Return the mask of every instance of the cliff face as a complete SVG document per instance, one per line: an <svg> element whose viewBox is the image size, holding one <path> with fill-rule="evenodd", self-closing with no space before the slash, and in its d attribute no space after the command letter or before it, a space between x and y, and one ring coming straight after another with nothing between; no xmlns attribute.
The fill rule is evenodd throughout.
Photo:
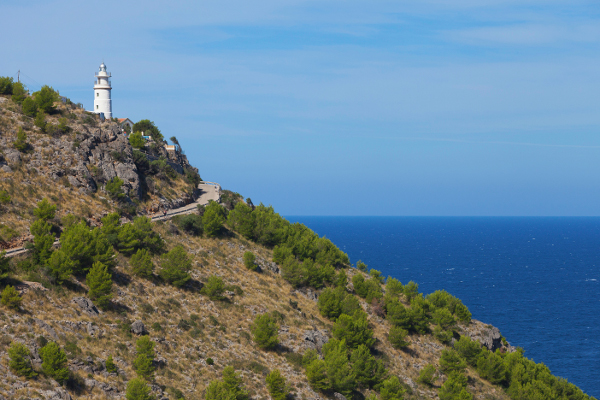
<svg viewBox="0 0 600 400"><path fill-rule="evenodd" d="M0 223L0 247L27 235L30 218L20 215L22 208L30 208L44 196L53 196L65 204L64 211L69 212L82 205L76 196L83 196L91 217L97 219L116 206L104 190L104 185L115 176L123 180L123 191L126 197L121 203L136 207L135 212L141 214L157 211L161 209L179 207L193 201L194 186L186 181L186 174L197 173L197 169L191 166L184 154L165 150L161 143L142 149L142 157L135 161L134 150L116 122L110 121L100 122L98 117L67 105L57 104L57 113L45 117L45 130L35 125L33 119L22 114L20 106L7 97L0 96L0 190L8 190L13 201L0 207L4 218ZM27 149L21 152L14 146L20 128L27 136ZM17 232L16 236L2 231L2 223L8 229ZM173 174L166 176L163 170L168 167L172 169ZM157 167L152 166L153 161L161 164ZM138 168L141 161L145 169Z"/></svg>

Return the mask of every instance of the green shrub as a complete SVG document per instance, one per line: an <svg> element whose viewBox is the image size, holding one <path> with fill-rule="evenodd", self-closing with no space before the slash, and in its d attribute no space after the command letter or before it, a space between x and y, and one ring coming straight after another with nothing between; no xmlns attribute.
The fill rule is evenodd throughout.
<svg viewBox="0 0 600 400"><path fill-rule="evenodd" d="M105 363L106 368L107 372L112 373L117 373L118 370L117 367L114 362L113 359L112 355L109 355L106 360Z"/></svg>
<svg viewBox="0 0 600 400"><path fill-rule="evenodd" d="M133 363L133 367L139 377L148 380L152 379L155 370L153 362L155 356L154 349L155 343L147 336L142 336L136 343L136 357Z"/></svg>
<svg viewBox="0 0 600 400"><path fill-rule="evenodd" d="M51 276L53 277L58 284L61 284L69 279L75 267L75 263L61 250L57 250L52 253L49 258L47 264L49 268ZM52 242L54 239L52 236Z"/></svg>
<svg viewBox="0 0 600 400"><path fill-rule="evenodd" d="M454 372L450 374L448 378L440 388L438 391L438 395L440 400L472 400L473 398L471 394L466 390L467 382L467 377L460 373Z"/></svg>
<svg viewBox="0 0 600 400"><path fill-rule="evenodd" d="M103 309L107 309L110 303L112 296L111 292L112 288L112 275L108 270L107 266L99 262L95 262L86 277L86 282L89 288L88 295L90 299L94 300L99 307Z"/></svg>
<svg viewBox="0 0 600 400"><path fill-rule="evenodd" d="M201 290L201 293L207 296L212 300L220 300L224 299L223 294L225 290L225 285L222 278L218 277L214 275L210 275L206 283Z"/></svg>
<svg viewBox="0 0 600 400"><path fill-rule="evenodd" d="M81 221L80 223L73 225L62 232L60 239L61 249L75 264L74 273L86 273L95 262L100 262L110 268L115 264L114 256L115 256L113 249L106 237L99 228L91 229L86 225L85 221Z"/></svg>
<svg viewBox="0 0 600 400"><path fill-rule="evenodd" d="M140 243L139 247L147 249L154 254L162 254L165 250L165 243L158 233L154 232L152 228L153 224L150 218L143 216L136 216L133 221L133 225L137 233L137 238Z"/></svg>
<svg viewBox="0 0 600 400"><path fill-rule="evenodd" d="M0 94L11 95L13 92L13 88L14 82L12 77L0 77Z"/></svg>
<svg viewBox="0 0 600 400"><path fill-rule="evenodd" d="M130 266L131 264L133 274L144 278L148 278L152 277L153 271L154 266L149 251L145 249L140 249L130 258Z"/></svg>
<svg viewBox="0 0 600 400"><path fill-rule="evenodd" d="M270 395L273 400L285 400L289 393L289 389L286 383L286 380L278 369L275 369L269 373L266 378L267 387Z"/></svg>
<svg viewBox="0 0 600 400"><path fill-rule="evenodd" d="M28 97L23 100L22 106L22 110L24 114L30 117L35 117L38 110L38 108L36 102L30 97Z"/></svg>
<svg viewBox="0 0 600 400"><path fill-rule="evenodd" d="M369 348L373 346L376 340L373 336L373 332L369 327L366 313L362 310L358 310L351 316L344 314L339 316L332 329L333 337L339 340L345 340L346 345L351 349L356 349L361 345L365 345Z"/></svg>
<svg viewBox="0 0 600 400"><path fill-rule="evenodd" d="M502 357L494 352L489 351L485 351L478 357L477 364L477 371L480 376L493 384L500 385L506 383L507 379L507 372Z"/></svg>
<svg viewBox="0 0 600 400"><path fill-rule="evenodd" d="M402 400L405 390L401 384L397 376L392 376L383 382L380 392L381 400Z"/></svg>
<svg viewBox="0 0 600 400"><path fill-rule="evenodd" d="M375 270L376 269L372 269L368 272L370 276L381 284L384 284L385 282L385 278L381 275L381 271Z"/></svg>
<svg viewBox="0 0 600 400"><path fill-rule="evenodd" d="M278 333L279 327L270 314L263 314L256 317L251 328L254 342L262 349L273 349L279 344Z"/></svg>
<svg viewBox="0 0 600 400"><path fill-rule="evenodd" d="M408 330L410 330L412 327L410 312L406 308L398 299L393 299L388 302L386 306L387 314L386 318L394 326Z"/></svg>
<svg viewBox="0 0 600 400"><path fill-rule="evenodd" d="M394 348L399 349L405 348L410 344L405 340L408 335L408 331L396 326L390 328L388 335L388 339Z"/></svg>
<svg viewBox="0 0 600 400"><path fill-rule="evenodd" d="M465 362L455 350L451 349L443 349L439 362L440 366L440 370L447 375L455 372L460 373L464 372L466 366Z"/></svg>
<svg viewBox="0 0 600 400"><path fill-rule="evenodd" d="M10 203L11 201L11 197L8 192L9 191L4 190L0 190L0 204L2 205L6 205Z"/></svg>
<svg viewBox="0 0 600 400"><path fill-rule="evenodd" d="M439 308L434 311L433 316L433 320L442 330L446 330L450 329L456 325L456 321L449 310L445 308Z"/></svg>
<svg viewBox="0 0 600 400"><path fill-rule="evenodd" d="M30 145L27 141L27 136L25 132L23 131L22 127L19 127L17 134L17 139L13 144L15 148L21 152L25 152L29 149Z"/></svg>
<svg viewBox="0 0 600 400"><path fill-rule="evenodd" d="M360 260L356 263L356 267L359 271L366 272L368 268L367 264L366 264Z"/></svg>
<svg viewBox="0 0 600 400"><path fill-rule="evenodd" d="M413 281L409 281L409 283L404 286L403 291L404 289L404 294L409 301L410 301L415 297L418 295L418 284Z"/></svg>
<svg viewBox="0 0 600 400"><path fill-rule="evenodd" d="M39 350L39 353L42 360L42 371L48 376L54 379L61 384L65 382L69 378L68 361L65 353L55 342L50 342Z"/></svg>
<svg viewBox="0 0 600 400"><path fill-rule="evenodd" d="M355 376L354 375L348 359L348 349L344 341L340 341L336 339L331 339L324 345L322 350L324 355L324 360L315 359L307 366L306 371L307 378L314 389L322 391L335 391L349 397L356 386Z"/></svg>
<svg viewBox="0 0 600 400"><path fill-rule="evenodd" d="M445 344L449 344L451 340L453 337L453 333L454 332L445 330L441 327L438 325L434 327L433 334L433 335L436 339Z"/></svg>
<svg viewBox="0 0 600 400"><path fill-rule="evenodd" d="M105 184L105 189L108 195L114 200L122 200L125 196L122 188L124 181L117 176L115 176L109 181Z"/></svg>
<svg viewBox="0 0 600 400"><path fill-rule="evenodd" d="M55 111L54 102L59 100L59 96L57 92L51 87L45 84L38 92L33 92L33 97L39 109L48 114L51 114Z"/></svg>
<svg viewBox="0 0 600 400"><path fill-rule="evenodd" d="M127 256L129 256L136 252L136 251L140 246L140 242L138 238L139 234L133 224L125 224L118 229L116 246L121 253Z"/></svg>
<svg viewBox="0 0 600 400"><path fill-rule="evenodd" d="M154 141L158 143L162 142L164 138L160 131L153 122L147 119L139 121L133 125L132 130L134 132L143 132L144 135L151 136Z"/></svg>
<svg viewBox="0 0 600 400"><path fill-rule="evenodd" d="M254 271L258 268L255 262L256 258L254 254L252 252L248 251L244 253L243 257L244 265L250 270Z"/></svg>
<svg viewBox="0 0 600 400"><path fill-rule="evenodd" d="M191 262L185 250L182 246L176 246L167 253L162 256L160 261L161 269L159 273L160 277L165 281L177 287L181 287L188 281L191 279L189 272L191 269Z"/></svg>
<svg viewBox="0 0 600 400"><path fill-rule="evenodd" d="M225 222L226 210L220 205L214 201L210 201L206 207L204 213L202 217L202 222L204 226L204 231L208 237L215 237L219 235L222 231L223 227L223 223Z"/></svg>
<svg viewBox="0 0 600 400"><path fill-rule="evenodd" d="M47 133L49 124L46 121L46 116L42 110L38 111L37 109L37 105L35 105L35 113L34 125L38 127L43 133ZM25 109L25 102L23 108ZM27 102L27 99L24 101Z"/></svg>
<svg viewBox="0 0 600 400"><path fill-rule="evenodd" d="M431 364L427 364L426 366L422 368L419 374L417 381L421 383L430 386L434 385L433 384L433 379L436 372L436 371L435 367Z"/></svg>
<svg viewBox="0 0 600 400"><path fill-rule="evenodd" d="M212 366L213 364L214 366L214 361L213 359L209 357L209 358L206 359L206 362L207 364Z"/></svg>
<svg viewBox="0 0 600 400"><path fill-rule="evenodd" d="M34 376L38 375L33 371L31 363L30 352L28 348L24 345L18 342L12 342L8 350L9 362L9 367L16 375L21 376L28 378L36 377Z"/></svg>
<svg viewBox="0 0 600 400"><path fill-rule="evenodd" d="M10 308L17 309L21 306L22 300L17 290L13 286L9 285L1 292L0 302L4 305Z"/></svg>
<svg viewBox="0 0 600 400"><path fill-rule="evenodd" d="M196 214L189 214L181 216L174 216L173 220L183 231L194 236L201 236L204 229L202 219L203 218Z"/></svg>
<svg viewBox="0 0 600 400"><path fill-rule="evenodd" d="M477 357L481 354L482 350L481 345L476 341L471 340L468 336L463 335L454 344L454 348L462 358L464 358L469 365L475 367L477 364Z"/></svg>
<svg viewBox="0 0 600 400"><path fill-rule="evenodd" d="M17 82L13 84L12 97L12 99L15 103L22 104L24 100L25 100L27 96L27 91L26 93L25 87L22 82Z"/></svg>
<svg viewBox="0 0 600 400"><path fill-rule="evenodd" d="M145 381L145 380L138 378L133 378L127 383L126 394L126 400L152 400L156 398L151 395L151 389Z"/></svg>
<svg viewBox="0 0 600 400"><path fill-rule="evenodd" d="M145 147L146 141L140 132L135 132L129 135L129 142L132 147L136 149L142 149Z"/></svg>
<svg viewBox="0 0 600 400"><path fill-rule="evenodd" d="M370 303L374 299L378 299L382 298L382 291L378 280L374 278L365 280L363 274L356 274L352 279L353 286L356 293L361 297L366 299Z"/></svg>
<svg viewBox="0 0 600 400"><path fill-rule="evenodd" d="M403 287L402 283L398 280L392 277L388 277L386 283L386 296L395 297L397 297L403 293Z"/></svg>
<svg viewBox="0 0 600 400"><path fill-rule="evenodd" d="M383 380L386 374L385 368L381 360L377 360L371 353L369 347L360 344L357 349L352 352L350 357L350 361L352 368L352 372L357 383L364 388L372 388L378 386Z"/></svg>

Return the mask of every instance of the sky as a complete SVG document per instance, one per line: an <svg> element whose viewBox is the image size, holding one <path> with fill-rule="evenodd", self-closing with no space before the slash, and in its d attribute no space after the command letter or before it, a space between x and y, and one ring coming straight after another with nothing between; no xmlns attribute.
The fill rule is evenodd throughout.
<svg viewBox="0 0 600 400"><path fill-rule="evenodd" d="M270 204L283 215L531 216L600 216L600 6L596 1L508 0L305 1L301 0L227 1L160 0L87 2L66 0L0 1L0 76L15 76L20 69L23 80L33 91L46 83L87 108L92 109L94 74L103 60L112 74L113 116L153 120L167 138L175 135L203 178L251 198L254 203Z"/></svg>

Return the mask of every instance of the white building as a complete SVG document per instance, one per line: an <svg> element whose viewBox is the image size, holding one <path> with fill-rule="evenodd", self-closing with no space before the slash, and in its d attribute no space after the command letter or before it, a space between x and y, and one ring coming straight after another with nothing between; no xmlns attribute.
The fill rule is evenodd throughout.
<svg viewBox="0 0 600 400"><path fill-rule="evenodd" d="M111 78L111 74L106 72L106 66L103 62L100 66L99 71L95 74L96 80L94 87L94 106L93 113L104 113L104 117L108 119L112 118L111 82L109 78Z"/></svg>

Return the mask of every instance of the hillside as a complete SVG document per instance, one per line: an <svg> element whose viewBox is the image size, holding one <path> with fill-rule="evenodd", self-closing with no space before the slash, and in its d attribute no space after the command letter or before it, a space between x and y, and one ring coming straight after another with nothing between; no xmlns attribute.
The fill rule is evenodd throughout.
<svg viewBox="0 0 600 400"><path fill-rule="evenodd" d="M153 210L191 201L197 173L180 150L171 155L156 145L143 148L148 167L113 121L100 122L74 106L55 101L56 110L44 117L44 130L23 114L23 106L8 96L0 97L0 136L2 155L0 170L0 235L8 246L32 235L29 253L11 258L0 256L2 301L0 316L0 399L149 399L286 399L459 399L590 399L577 388L555 377L542 364L534 364L504 340L496 328L474 320L460 300L443 291L423 296L414 282L401 283L350 259L332 243L299 224L289 224L270 207L256 206L236 193L224 191L220 205L213 202L194 215L153 223L144 216ZM20 128L27 135L26 146L16 150ZM106 185L117 177L124 181L115 190ZM60 247L51 246L55 237L60 237Z"/></svg>

